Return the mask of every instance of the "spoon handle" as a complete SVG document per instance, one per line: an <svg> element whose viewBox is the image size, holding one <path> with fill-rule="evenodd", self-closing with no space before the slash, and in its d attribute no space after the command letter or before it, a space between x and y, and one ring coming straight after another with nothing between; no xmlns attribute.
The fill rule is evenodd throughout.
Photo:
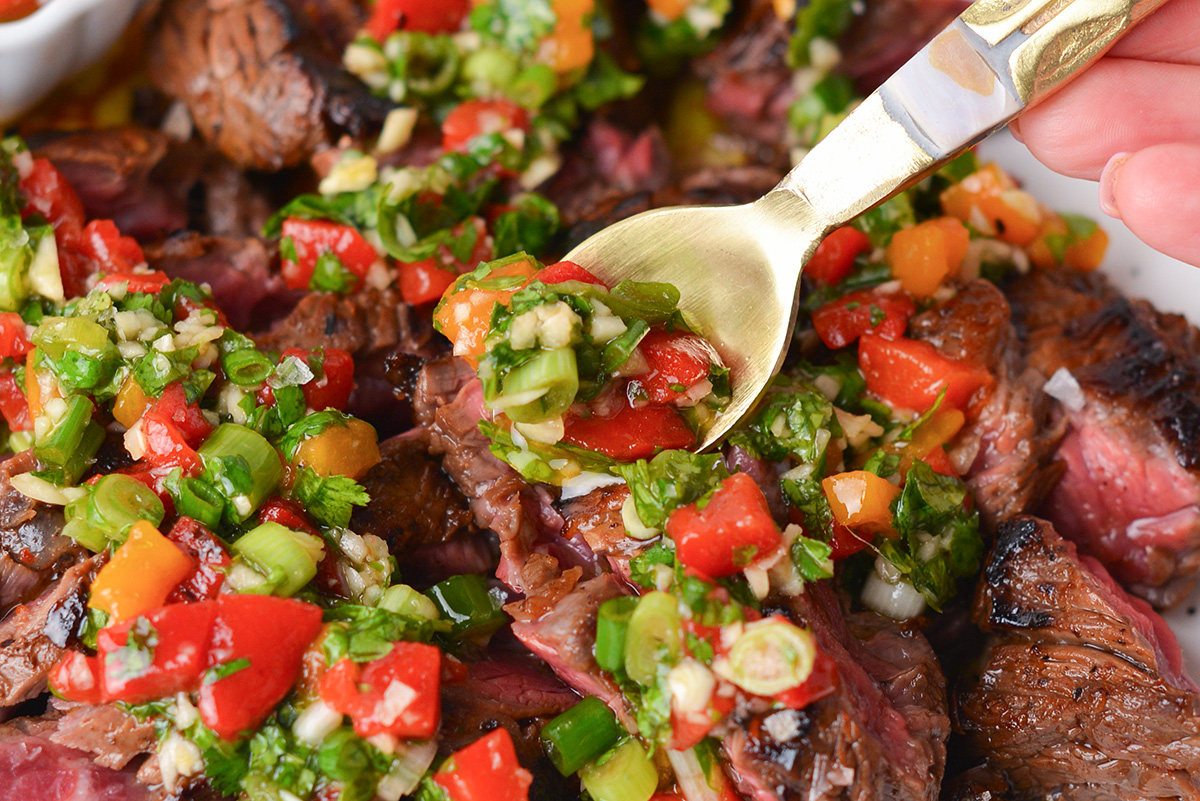
<svg viewBox="0 0 1200 801"><path fill-rule="evenodd" d="M1130 28L1166 0L978 0L890 78L811 151L759 205L767 214L801 215L811 233L814 218L828 230L845 223L932 172L1019 115L1090 65Z"/></svg>

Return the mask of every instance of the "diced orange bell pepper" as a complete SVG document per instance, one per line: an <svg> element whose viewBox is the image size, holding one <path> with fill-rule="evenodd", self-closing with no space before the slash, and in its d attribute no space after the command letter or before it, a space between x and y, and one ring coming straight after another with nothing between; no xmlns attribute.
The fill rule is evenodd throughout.
<svg viewBox="0 0 1200 801"><path fill-rule="evenodd" d="M988 164L942 193L940 200L944 212L970 225L986 235L995 236L1005 242L1023 247L1032 243L1038 236L1044 216L1043 208L1032 195L1017 188L1012 179L994 164Z"/></svg>
<svg viewBox="0 0 1200 801"><path fill-rule="evenodd" d="M890 505L900 492L899 487L873 473L866 471L850 471L826 477L822 482L822 487L830 506L835 522L860 534L894 536L893 517Z"/></svg>
<svg viewBox="0 0 1200 801"><path fill-rule="evenodd" d="M454 354L462 357L473 367L477 367L479 357L485 353L484 342L490 327L492 314L495 304L506 304L512 296L524 286L524 282L518 285L505 288L491 288L486 285L502 279L514 277L531 278L541 267L531 260L522 260L495 268L480 282L484 286L469 286L461 289L463 279L452 285L435 310L434 317L435 326L452 342Z"/></svg>
<svg viewBox="0 0 1200 801"><path fill-rule="evenodd" d="M1097 269L1103 261L1109 245L1109 236L1102 228L1097 227L1088 238L1072 243L1066 248L1065 257L1065 263L1068 267L1080 271L1091 271Z"/></svg>
<svg viewBox="0 0 1200 801"><path fill-rule="evenodd" d="M594 0L555 0L554 8L558 21L554 32L543 41L538 54L539 60L548 65L559 75L584 68L594 59L595 47L589 18L594 11Z"/></svg>
<svg viewBox="0 0 1200 801"><path fill-rule="evenodd" d="M944 281L955 276L959 270L966 255L969 242L969 232L961 222L951 217L942 217L897 232L887 248L886 259L893 275L910 294L920 298L930 297Z"/></svg>
<svg viewBox="0 0 1200 801"><path fill-rule="evenodd" d="M914 431L912 438L902 452L901 470L907 470L913 460L924 459L928 454L949 442L961 429L965 422L965 415L958 409L951 407L940 408Z"/></svg>
<svg viewBox="0 0 1200 801"><path fill-rule="evenodd" d="M647 5L659 16L668 21L673 21L681 17L691 4L692 0L648 0Z"/></svg>
<svg viewBox="0 0 1200 801"><path fill-rule="evenodd" d="M194 559L165 537L149 521L140 521L132 527L125 543L119 547L110 561L102 567L92 585L88 606L106 612L114 623L127 620L164 605L168 595L181 581L190 575L195 566Z"/></svg>
<svg viewBox="0 0 1200 801"><path fill-rule="evenodd" d="M1045 217L1038 234L1034 241L1027 248L1027 253L1033 265L1040 269L1052 269L1060 265L1060 261L1053 243L1057 241L1066 241L1069 233L1066 223L1058 214L1049 213Z"/></svg>
<svg viewBox="0 0 1200 801"><path fill-rule="evenodd" d="M369 424L359 419L346 420L346 425L331 425L320 433L302 442L297 449L293 461L295 465L309 467L321 476L344 475L357 480L381 460L376 430Z"/></svg>
<svg viewBox="0 0 1200 801"><path fill-rule="evenodd" d="M146 395L132 375L125 380L117 394L114 404L112 413L114 418L128 429L134 426L154 401Z"/></svg>

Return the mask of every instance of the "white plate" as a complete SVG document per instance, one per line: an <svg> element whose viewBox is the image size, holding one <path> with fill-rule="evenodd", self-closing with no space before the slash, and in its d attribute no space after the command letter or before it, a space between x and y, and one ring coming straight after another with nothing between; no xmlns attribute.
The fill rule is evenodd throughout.
<svg viewBox="0 0 1200 801"><path fill-rule="evenodd" d="M1162 310L1183 314L1195 325L1200 325L1200 270L1164 255L1143 244L1120 222L1105 216L1099 207L1097 185L1093 182L1065 177L1051 171L1034 159L1027 149L1005 132L995 136L980 146L980 156L999 163L1045 204L1055 209L1085 214L1097 220L1110 236L1111 242L1108 254L1102 269L1118 287L1130 296L1144 298ZM1200 678L1200 589L1165 617L1179 638L1192 676Z"/></svg>

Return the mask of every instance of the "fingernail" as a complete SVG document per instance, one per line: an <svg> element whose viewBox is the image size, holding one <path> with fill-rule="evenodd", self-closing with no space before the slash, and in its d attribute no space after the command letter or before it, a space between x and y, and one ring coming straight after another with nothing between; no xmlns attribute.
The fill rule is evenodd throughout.
<svg viewBox="0 0 1200 801"><path fill-rule="evenodd" d="M1119 220L1121 216L1116 200L1116 188L1122 168L1134 154L1128 152L1115 154L1107 163L1100 178L1100 185L1099 198L1101 209L1108 215Z"/></svg>
<svg viewBox="0 0 1200 801"><path fill-rule="evenodd" d="M1017 121L1013 121L1009 126L1010 133L1017 142L1024 144L1025 141L1022 135Z"/></svg>

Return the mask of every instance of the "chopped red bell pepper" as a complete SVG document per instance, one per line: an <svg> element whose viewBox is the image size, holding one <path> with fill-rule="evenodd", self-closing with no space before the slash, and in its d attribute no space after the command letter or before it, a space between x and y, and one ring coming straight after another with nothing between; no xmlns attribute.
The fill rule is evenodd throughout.
<svg viewBox="0 0 1200 801"><path fill-rule="evenodd" d="M196 404L188 404L185 391L181 383L177 382L167 386L159 399L144 413L140 421L146 444L145 458L156 468L167 469L178 467L188 476L198 475L204 467L196 449L212 431L213 427Z"/></svg>
<svg viewBox="0 0 1200 801"><path fill-rule="evenodd" d="M5 312L0 314L0 358L22 358L34 348L28 337L25 321L16 312Z"/></svg>
<svg viewBox="0 0 1200 801"><path fill-rule="evenodd" d="M507 729L500 727L453 754L434 775L433 780L445 790L452 801L528 801L528 792L532 782L532 774L520 766L512 739Z"/></svg>
<svg viewBox="0 0 1200 801"><path fill-rule="evenodd" d="M355 732L364 738L386 733L401 738L429 738L436 733L440 717L440 650L435 646L411 642L395 642L388 654L363 666L347 658L340 660L321 678L320 689L322 700L333 709L351 717Z"/></svg>
<svg viewBox="0 0 1200 801"><path fill-rule="evenodd" d="M711 732L713 728L731 712L737 703L734 695L724 695L713 692L705 709L698 712L681 713L673 703L671 714L671 734L670 749L680 751L686 750L698 744Z"/></svg>
<svg viewBox="0 0 1200 801"><path fill-rule="evenodd" d="M167 597L167 603L202 601L216 599L232 559L219 539L201 523L189 517L181 516L167 533L166 537L195 559L197 567Z"/></svg>
<svg viewBox="0 0 1200 801"><path fill-rule="evenodd" d="M362 279L379 257L373 246L353 227L324 220L305 220L297 218L288 218L282 224L282 239L291 241L297 259L285 258L282 263L281 272L288 289L308 289L319 257L326 253L333 253L356 280Z"/></svg>
<svg viewBox="0 0 1200 801"><path fill-rule="evenodd" d="M831 286L840 283L853 271L854 263L857 256L871 249L871 243L866 234L851 226L844 226L833 231L821 242L810 261L804 268L804 274L820 284Z"/></svg>
<svg viewBox="0 0 1200 801"><path fill-rule="evenodd" d="M97 640L97 651L100 658L102 691L105 700L142 703L190 690L200 683L204 671L218 605L212 602L170 605L100 631Z"/></svg>
<svg viewBox="0 0 1200 801"><path fill-rule="evenodd" d="M548 285L573 281L603 286L603 282L584 268L574 262L562 261L547 266L534 275L532 280L544 283Z"/></svg>
<svg viewBox="0 0 1200 801"><path fill-rule="evenodd" d="M950 459L943 446L937 446L921 457L921 460L928 464L933 471L942 475L954 477L958 477L959 473L953 463Z"/></svg>
<svg viewBox="0 0 1200 801"><path fill-rule="evenodd" d="M78 651L67 651L51 669L48 675L48 683L51 690L62 698L84 704L97 705L105 702L100 679L99 658L95 656L88 656Z"/></svg>
<svg viewBox="0 0 1200 801"><path fill-rule="evenodd" d="M32 430L33 426L26 397L15 377L11 372L0 373L0 412L11 431L15 432Z"/></svg>
<svg viewBox="0 0 1200 801"><path fill-rule="evenodd" d="M23 218L35 214L40 215L56 228L66 226L73 235L82 231L85 223L85 212L82 202L74 189L57 168L46 158L34 158L30 172L19 179L18 186L26 204L22 212Z"/></svg>
<svg viewBox="0 0 1200 801"><path fill-rule="evenodd" d="M188 404L186 391L181 382L174 382L166 387L150 410L175 426L190 446L197 447L213 432L214 426L205 416L197 403Z"/></svg>
<svg viewBox="0 0 1200 801"><path fill-rule="evenodd" d="M801 709L816 701L833 693L837 688L839 679L836 662L818 647L810 675L803 683L776 696L776 700L791 709Z"/></svg>
<svg viewBox="0 0 1200 801"><path fill-rule="evenodd" d="M894 406L921 412L930 408L944 389L946 394L944 402L950 407L964 409L977 390L991 385L994 380L990 372L983 367L953 360L941 355L930 343L904 338L890 340L877 334L865 333L859 339L859 365L865 377L868 389Z"/></svg>
<svg viewBox="0 0 1200 801"><path fill-rule="evenodd" d="M671 406L650 405L634 409L626 403L615 414L605 417L578 418L569 414L565 420L564 441L625 461L651 457L658 449L689 449L695 445L696 438L677 409Z"/></svg>
<svg viewBox="0 0 1200 801"><path fill-rule="evenodd" d="M634 377L631 381L645 390L651 402L663 404L674 402L695 384L707 378L713 365L721 365L721 359L714 347L706 340L693 334L683 333L671 333L657 329L648 332L639 344L639 348L648 366L648 372Z"/></svg>
<svg viewBox="0 0 1200 801"><path fill-rule="evenodd" d="M291 529L301 531L312 536L321 536L306 511L297 502L274 496L265 501L258 511L258 523L274 522Z"/></svg>
<svg viewBox="0 0 1200 801"><path fill-rule="evenodd" d="M299 348L287 348L281 355L281 360L290 357L299 358L311 367L319 361L320 367L313 370L316 376L302 386L307 405L316 411L331 408L340 410L344 409L354 388L354 362L350 353L340 348L322 348L320 360L314 359L315 351L306 351Z"/></svg>
<svg viewBox="0 0 1200 801"><path fill-rule="evenodd" d="M702 509L694 503L677 509L667 520L666 531L674 542L681 564L711 578L718 578L735 574L780 547L781 536L761 489L746 473L736 473L723 481Z"/></svg>
<svg viewBox="0 0 1200 801"><path fill-rule="evenodd" d="M894 339L904 335L909 318L916 312L915 302L908 296L900 292L884 293L873 290L859 290L820 307L812 315L813 327L825 345L831 349L843 348L858 339L863 333L873 332L888 339Z"/></svg>
<svg viewBox="0 0 1200 801"><path fill-rule="evenodd" d="M302 655L322 629L322 613L320 607L295 600L266 596L227 594L221 596L206 666L209 671L234 671L200 686L198 707L204 723L225 740L234 740L244 732L257 728L295 683L299 675Z"/></svg>
<svg viewBox="0 0 1200 801"><path fill-rule="evenodd" d="M443 139L442 146L445 151L465 151L471 142L478 136L501 132L511 129L529 130L528 114L523 108L509 100L501 98L492 100L472 100L461 103L447 116L442 125Z"/></svg>
<svg viewBox="0 0 1200 801"><path fill-rule="evenodd" d="M365 30L371 37L381 43L392 33L400 29L433 34L454 32L459 29L469 8L469 0L376 0Z"/></svg>
<svg viewBox="0 0 1200 801"><path fill-rule="evenodd" d="M836 561L853 555L863 550L871 543L873 536L864 536L856 533L848 527L834 521L830 540L831 552L830 558Z"/></svg>
<svg viewBox="0 0 1200 801"><path fill-rule="evenodd" d="M144 253L137 241L130 237L122 236L112 220L93 220L84 227L75 244L76 250L96 264L101 272L116 274L131 274L134 267L145 263Z"/></svg>
<svg viewBox="0 0 1200 801"><path fill-rule="evenodd" d="M422 261L398 263L398 281L401 294L405 302L411 305L422 305L439 300L448 288L453 284L458 274L440 265L437 259L431 257Z"/></svg>
<svg viewBox="0 0 1200 801"><path fill-rule="evenodd" d="M128 293L143 293L158 294L171 280L166 274L160 271L154 271L147 273L117 272L102 276L97 282L97 287L106 289L126 283Z"/></svg>

